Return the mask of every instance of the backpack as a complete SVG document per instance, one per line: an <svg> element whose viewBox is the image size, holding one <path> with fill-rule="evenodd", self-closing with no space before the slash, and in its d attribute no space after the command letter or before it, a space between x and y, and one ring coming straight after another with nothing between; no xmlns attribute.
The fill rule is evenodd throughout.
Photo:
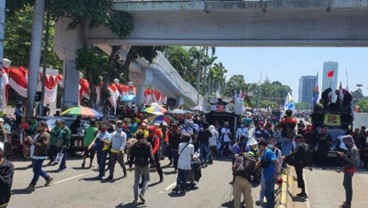
<svg viewBox="0 0 368 208"><path fill-rule="evenodd" d="M313 165L313 151L309 146L308 144L304 143L303 147L304 147L303 161L303 165L306 167L309 167Z"/></svg>
<svg viewBox="0 0 368 208"><path fill-rule="evenodd" d="M251 180L252 176L253 175L256 164L256 162L253 158L246 156L243 155L242 158L242 163L236 170L235 174L236 176L240 176L249 180Z"/></svg>

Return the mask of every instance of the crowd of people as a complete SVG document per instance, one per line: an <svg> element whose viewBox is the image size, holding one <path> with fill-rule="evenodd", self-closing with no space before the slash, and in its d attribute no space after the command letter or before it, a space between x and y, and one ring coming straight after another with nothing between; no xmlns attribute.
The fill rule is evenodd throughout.
<svg viewBox="0 0 368 208"><path fill-rule="evenodd" d="M92 168L94 156L97 155L98 173L95 180L104 180L113 182L115 177L115 165L117 161L121 168L123 178L134 168L134 204L139 200L145 202L145 196L150 177L150 170L154 169L159 176L159 182L164 182L164 176L161 165L161 158L167 157L170 165L177 174L177 183L172 192L185 195L187 190L195 186L201 175L201 169L213 164L215 159L228 158L232 160L234 207L240 207L242 194L247 208L254 206L251 194L252 186L261 185L260 193L255 205L264 205L268 208L275 206L275 186L283 169L289 164L295 167L298 180L298 185L301 190L299 197L307 197L303 177L303 168L316 164L322 167L327 166L327 154L332 144L332 139L326 128L316 129L311 125L298 121L291 110L287 110L284 117L277 120L274 115L269 119L261 116L253 117L248 116L240 123L239 127L231 126L229 122L216 121L212 123L206 122L205 117L195 116L189 114L172 123L151 123L140 114L124 118L110 120L102 122L91 119L85 130L82 168ZM58 165L58 172L62 172L67 168L68 150L70 146L71 133L75 127L68 127L63 120L57 120L54 128L48 129L47 123L33 117L28 120L23 118L16 124L18 129L22 129L25 133L24 143L30 146L30 157L32 161L33 177L27 189L34 192L40 176L45 179L45 186L49 186L54 178L42 169L43 161L49 159L48 166ZM365 130L362 126L361 130L347 131L346 135L342 136L338 145L338 155L345 174L344 185L347 195L343 207L350 207L352 198L352 178L358 165L355 158L359 157L358 149L363 160L367 166L367 135ZM3 143L7 133L2 129L4 121L0 119L0 143L0 190L4 198L0 197L0 206L7 203L9 199L13 172L11 163L6 160ZM107 163L109 174L105 177ZM78 125L79 121L74 123Z"/></svg>

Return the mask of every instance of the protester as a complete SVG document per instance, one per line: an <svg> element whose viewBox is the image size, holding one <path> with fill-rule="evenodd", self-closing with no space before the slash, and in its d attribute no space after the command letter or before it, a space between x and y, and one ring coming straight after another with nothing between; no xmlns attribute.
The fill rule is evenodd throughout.
<svg viewBox="0 0 368 208"><path fill-rule="evenodd" d="M40 175L41 176L46 180L45 186L49 186L53 178L46 173L42 168L42 164L47 157L47 150L50 139L50 135L44 130L47 128L47 124L43 121L41 121L37 124L36 133L33 137L34 138L28 138L27 143L31 144L30 153L32 161L32 166L34 175L33 176L32 180L27 189L31 191L35 191L35 188Z"/></svg>
<svg viewBox="0 0 368 208"><path fill-rule="evenodd" d="M89 166L90 169L92 166L93 161L95 153L95 152L94 148L89 149L88 147L90 146L94 139L98 131L98 129L96 126L96 122L93 118L90 122L90 125L86 128L85 129L85 135L83 144L84 148L83 161L81 166L83 167L81 168L85 168L85 162L87 157L89 157L90 161Z"/></svg>
<svg viewBox="0 0 368 208"><path fill-rule="evenodd" d="M215 156L216 158L217 152L217 144L219 136L219 134L215 127L212 125L210 125L208 129L210 131L211 135L211 137L209 139L209 154L208 158L209 158L208 164L213 164L213 160Z"/></svg>
<svg viewBox="0 0 368 208"><path fill-rule="evenodd" d="M193 145L189 143L191 136L187 134L183 136L183 141L184 142L180 143L178 151L179 151L178 168L178 174L177 178L176 187L173 191L177 193L181 193L185 194L186 192L188 176L190 174L191 168L191 161L193 160L194 152L194 145Z"/></svg>
<svg viewBox="0 0 368 208"><path fill-rule="evenodd" d="M62 120L58 123L59 127L58 140L61 141L61 148L60 152L64 154L64 155L60 163L60 165L58 171L61 172L67 168L66 163L66 159L67 151L70 146L70 144L71 130L64 124L66 124L65 120Z"/></svg>
<svg viewBox="0 0 368 208"><path fill-rule="evenodd" d="M327 156L329 148L330 147L332 143L332 139L331 135L327 133L327 128L325 127L321 129L321 133L318 135L317 142L317 159L318 157L317 164L321 167L323 167L327 165Z"/></svg>
<svg viewBox="0 0 368 208"><path fill-rule="evenodd" d="M81 116L78 116L76 120L74 120L70 126L70 130L72 134L78 134L78 130L81 126Z"/></svg>
<svg viewBox="0 0 368 208"><path fill-rule="evenodd" d="M292 145L292 141L295 135L295 129L297 122L296 118L294 117L293 116L293 111L289 109L285 111L285 117L281 120L282 134L282 148L281 148L283 155L288 155L291 153Z"/></svg>
<svg viewBox="0 0 368 208"><path fill-rule="evenodd" d="M5 155L4 144L0 142L0 208L7 208L9 201L11 197L11 190L13 181L14 171L14 167L12 163L5 158Z"/></svg>
<svg viewBox="0 0 368 208"><path fill-rule="evenodd" d="M106 158L109 148L109 143L111 140L111 135L107 132L107 128L106 124L101 124L100 129L95 138L87 150L91 150L93 147L93 150L97 152L97 160L99 167L99 174L96 178L100 180L104 177L105 173L105 168Z"/></svg>
<svg viewBox="0 0 368 208"><path fill-rule="evenodd" d="M60 131L59 126L60 121L58 120L56 121L55 122L55 126L51 129L50 134L50 139L49 154L49 160L50 160L48 164L49 165L53 164L55 162L56 156L58 152L57 142L58 140L58 136Z"/></svg>
<svg viewBox="0 0 368 208"><path fill-rule="evenodd" d="M134 172L135 170L134 177L134 199L133 203L137 203L138 197L139 196L139 197L144 204L146 200L144 197L150 178L149 166L148 165L150 160L151 165L154 165L154 161L151 144L144 139L144 132L140 132L136 134L136 137L138 141L134 144L131 150L131 153L129 163L129 170L132 171L132 165L134 164L135 165ZM141 177L142 173L144 179L141 190L140 194L138 195L139 181Z"/></svg>
<svg viewBox="0 0 368 208"><path fill-rule="evenodd" d="M255 160L250 156L246 153L242 153L244 154L239 155L235 161L232 167L233 172L235 176L235 178L233 186L234 204L234 208L240 208L241 206L240 199L241 201L241 194L243 194L246 207L247 208L253 208L252 190L252 186L250 182L250 180L253 174L256 164L256 160Z"/></svg>
<svg viewBox="0 0 368 208"><path fill-rule="evenodd" d="M6 145L8 134L5 129L4 126L4 119L2 118L0 118L0 142L1 142L5 145Z"/></svg>
<svg viewBox="0 0 368 208"><path fill-rule="evenodd" d="M276 159L278 162L279 163L277 172L280 173L281 173L282 165L282 155L281 150L276 147L276 139L273 137L271 137L268 141L268 149L272 150L276 157ZM266 187L266 181L262 174L261 183L260 182L261 187L259 197L256 203L257 206L261 206L264 202L264 199Z"/></svg>
<svg viewBox="0 0 368 208"><path fill-rule="evenodd" d="M152 147L152 152L154 156L155 167L160 178L159 181L162 182L163 182L163 173L160 162L161 150L160 139L156 134L156 130L157 130L155 126L150 126L148 129L149 135L147 139L147 142L151 143Z"/></svg>
<svg viewBox="0 0 368 208"><path fill-rule="evenodd" d="M114 172L116 161L119 163L124 173L123 178L125 178L127 174L124 159L124 152L126 144L126 139L127 141L126 135L123 131L122 125L124 124L120 120L116 122L117 128L111 135L111 146L109 164L110 175L109 176L106 180L110 181L114 180Z"/></svg>
<svg viewBox="0 0 368 208"><path fill-rule="evenodd" d="M181 142L181 128L176 125L178 124L173 124L171 128L168 133L169 145L171 150L172 162L174 167L174 170L177 171L178 165L178 153L179 145ZM170 161L169 166L171 162L171 161Z"/></svg>
<svg viewBox="0 0 368 208"><path fill-rule="evenodd" d="M344 177L343 185L345 190L345 195L346 199L340 207L343 208L351 208L352 202L353 192L352 183L352 179L354 174L357 170L357 166L358 166L360 161L359 159L359 155L358 150L354 142L353 138L349 135L348 136L344 136L342 139L347 149L346 153L342 152L338 152L339 156L344 159L344 163L343 167Z"/></svg>
<svg viewBox="0 0 368 208"><path fill-rule="evenodd" d="M290 165L294 166L296 172L298 184L298 186L301 190L301 193L297 194L298 197L303 197L303 198L307 197L306 191L305 188L305 184L303 176L303 169L308 165L306 164L305 163L306 155L309 147L308 146L305 142L303 138L303 135L299 134L298 133L295 137L296 146L294 151L290 155L284 156L283 155L283 160Z"/></svg>
<svg viewBox="0 0 368 208"><path fill-rule="evenodd" d="M20 103L18 103L15 109L14 114L16 118L16 126L17 128L20 124L22 120L23 114L22 104Z"/></svg>
<svg viewBox="0 0 368 208"><path fill-rule="evenodd" d="M266 208L274 208L275 204L275 184L277 179L280 174L280 172L278 172L279 168L279 162L278 162L275 154L271 149L267 148L268 144L264 139L260 139L258 143L262 156L260 161L257 163L256 168L262 167L263 169L263 178L264 176L266 186L265 187L265 195L267 202Z"/></svg>
<svg viewBox="0 0 368 208"><path fill-rule="evenodd" d="M208 162L209 148L209 139L212 135L210 131L208 129L209 126L208 123L204 123L202 128L199 130L198 134L198 138L200 149L200 156L201 166L203 167L207 167Z"/></svg>
<svg viewBox="0 0 368 208"><path fill-rule="evenodd" d="M237 129L236 136L236 140L239 141L240 141L240 137L243 136L249 137L247 136L249 136L249 132L247 127L246 127L245 123L241 123L240 127Z"/></svg>
<svg viewBox="0 0 368 208"><path fill-rule="evenodd" d="M229 127L229 122L224 122L224 126L221 130L221 146L218 152L218 156L220 156L221 152L226 158L228 156L229 152L229 146L231 142L231 135L232 137L231 131Z"/></svg>

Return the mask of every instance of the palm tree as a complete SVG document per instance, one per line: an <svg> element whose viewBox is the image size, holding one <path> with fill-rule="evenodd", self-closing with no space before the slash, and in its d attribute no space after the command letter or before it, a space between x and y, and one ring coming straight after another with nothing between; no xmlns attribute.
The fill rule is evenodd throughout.
<svg viewBox="0 0 368 208"><path fill-rule="evenodd" d="M215 63L213 67L210 68L209 75L209 80L208 93L210 94L214 92L214 91L218 89L222 90L224 88L226 77L227 70L221 62L217 63Z"/></svg>

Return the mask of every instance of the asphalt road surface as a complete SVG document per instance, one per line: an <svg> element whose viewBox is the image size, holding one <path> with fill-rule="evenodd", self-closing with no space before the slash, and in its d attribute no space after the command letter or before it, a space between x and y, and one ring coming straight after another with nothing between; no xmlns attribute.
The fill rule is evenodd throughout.
<svg viewBox="0 0 368 208"><path fill-rule="evenodd" d="M339 173L333 168L328 168L324 170L319 169L315 169L312 171L305 170L306 182L310 205L311 208L335 208L339 207L345 199L345 194L343 186L343 172ZM368 171L360 171L353 176L353 197L352 208L368 208L368 175Z"/></svg>
<svg viewBox="0 0 368 208"><path fill-rule="evenodd" d="M116 181L112 183L104 183L92 179L98 175L98 171L93 169L97 167L96 162L92 169L80 169L81 161L80 157L67 160L67 168L64 172L56 173L57 166L45 167L45 169L54 179L50 187L44 187L44 179L40 178L35 192L31 193L25 190L29 183L33 175L31 168L26 167L31 163L28 161L13 161L16 169L13 186L13 194L9 206L11 208L67 208L109 208L140 207L179 208L183 207L200 208L232 207L232 186L228 184L232 179L230 160L215 160L213 164L202 170L202 177L196 187L196 190L191 190L184 196L171 193L174 187L177 175L173 171L173 167L164 167L168 164L168 160L161 161L164 168L164 182L158 184L159 178L157 173L151 173L151 179L149 187L145 195L146 203L144 204L133 205L133 191L132 187L134 178L133 173L128 172L128 178L120 178L123 174L120 166L116 165L115 172ZM258 197L259 189L253 189L254 200Z"/></svg>

